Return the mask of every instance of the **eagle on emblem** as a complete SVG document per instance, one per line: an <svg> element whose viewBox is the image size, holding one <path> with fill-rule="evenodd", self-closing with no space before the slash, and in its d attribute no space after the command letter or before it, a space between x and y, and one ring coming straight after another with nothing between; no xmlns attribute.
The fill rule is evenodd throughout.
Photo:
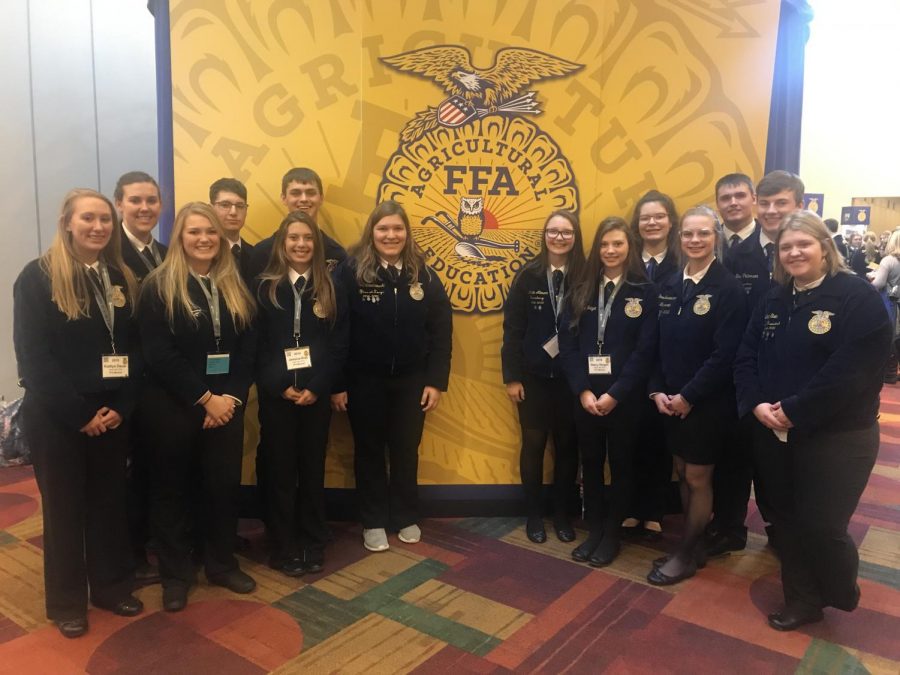
<svg viewBox="0 0 900 675"><path fill-rule="evenodd" d="M439 107L430 107L419 113L401 130L401 141L411 142L440 125L456 127L477 116L481 117L496 112L540 114L534 91L519 95L528 85L539 80L565 76L579 70L585 66L532 49L512 47L500 49L495 55L493 64L487 70L473 67L468 49L450 45L436 45L381 58L382 62L395 69L433 80L450 95Z"/></svg>

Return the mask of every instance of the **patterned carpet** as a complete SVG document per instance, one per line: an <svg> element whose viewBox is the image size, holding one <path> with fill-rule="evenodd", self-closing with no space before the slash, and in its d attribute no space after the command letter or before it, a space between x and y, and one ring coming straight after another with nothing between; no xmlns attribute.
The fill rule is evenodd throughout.
<svg viewBox="0 0 900 675"><path fill-rule="evenodd" d="M509 673L900 673L900 388L887 387L882 400L882 444L879 460L850 529L861 554L861 607L852 614L827 609L825 621L793 633L779 633L766 626L765 615L779 607L781 597L776 561L766 547L758 514L752 513L750 543L745 551L712 562L693 579L663 590L643 582L651 561L676 535L678 517L667 520L668 537L653 548L629 543L613 566L600 571L569 561L572 544L527 542L519 519L483 518L430 520L423 523L423 542L405 546L392 536L389 552L369 555L362 547L359 526L335 524L325 572L293 581L265 567L261 532L256 521L242 522L243 534L254 543L243 565L260 583L255 594L240 597L202 583L192 591L187 611L173 615L161 611L158 585L139 591L147 610L132 620L91 609L89 634L79 640L65 640L43 616L40 501L29 468L0 469L0 673L213 673L217 675L275 673Z"/></svg>

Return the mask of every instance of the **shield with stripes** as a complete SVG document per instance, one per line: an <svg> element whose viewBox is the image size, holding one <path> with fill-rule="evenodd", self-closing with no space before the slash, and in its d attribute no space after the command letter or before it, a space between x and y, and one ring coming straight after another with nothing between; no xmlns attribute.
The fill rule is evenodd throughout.
<svg viewBox="0 0 900 675"><path fill-rule="evenodd" d="M438 120L441 125L448 127L457 127L471 119L476 115L476 109L472 104L460 96L453 96L443 101L438 107Z"/></svg>

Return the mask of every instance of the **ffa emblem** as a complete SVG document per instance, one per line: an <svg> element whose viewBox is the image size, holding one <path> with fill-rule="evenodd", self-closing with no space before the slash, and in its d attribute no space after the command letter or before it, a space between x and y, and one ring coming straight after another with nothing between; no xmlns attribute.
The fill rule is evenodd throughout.
<svg viewBox="0 0 900 675"><path fill-rule="evenodd" d="M315 316L321 319L327 318L325 312L320 302L316 300L313 306L313 312Z"/></svg>
<svg viewBox="0 0 900 675"><path fill-rule="evenodd" d="M812 311L813 316L809 319L808 326L809 330L814 334L820 335L828 332L832 329L832 324L829 317L835 314L832 312L821 310Z"/></svg>
<svg viewBox="0 0 900 675"><path fill-rule="evenodd" d="M410 286L409 290L409 294L412 299L417 301L421 301L424 297L424 291L420 282L415 282Z"/></svg>
<svg viewBox="0 0 900 675"><path fill-rule="evenodd" d="M639 298L626 298L626 304L624 310L626 316L630 318L637 318L641 316L642 312L641 301L643 300Z"/></svg>
<svg viewBox="0 0 900 675"><path fill-rule="evenodd" d="M696 315L705 315L710 311L711 305L709 299L712 294L702 294L697 296L696 300L693 306L693 310Z"/></svg>
<svg viewBox="0 0 900 675"><path fill-rule="evenodd" d="M543 222L550 211L557 209L577 211L579 204L574 172L556 142L525 116L542 115L536 92L528 88L544 79L567 77L584 66L543 52L524 48L504 48L497 51L492 66L484 69L473 67L469 50L461 46L437 45L381 58L383 65L433 82L445 92L446 99L417 113L400 131L399 146L385 165L377 201L391 199L403 204L414 226L412 234L445 287L454 309L466 312L489 312L501 310L514 275L540 252Z"/></svg>
<svg viewBox="0 0 900 675"><path fill-rule="evenodd" d="M125 306L126 300L122 287L117 285L113 285L110 290L110 299L113 306L117 308L121 308Z"/></svg>

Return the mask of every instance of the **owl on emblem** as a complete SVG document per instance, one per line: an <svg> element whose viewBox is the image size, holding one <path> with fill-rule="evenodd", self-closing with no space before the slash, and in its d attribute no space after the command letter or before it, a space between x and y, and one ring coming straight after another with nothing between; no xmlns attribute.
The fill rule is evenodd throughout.
<svg viewBox="0 0 900 675"><path fill-rule="evenodd" d="M458 217L458 225L460 233L465 237L479 237L483 231L485 220L483 210L483 197L462 197Z"/></svg>

